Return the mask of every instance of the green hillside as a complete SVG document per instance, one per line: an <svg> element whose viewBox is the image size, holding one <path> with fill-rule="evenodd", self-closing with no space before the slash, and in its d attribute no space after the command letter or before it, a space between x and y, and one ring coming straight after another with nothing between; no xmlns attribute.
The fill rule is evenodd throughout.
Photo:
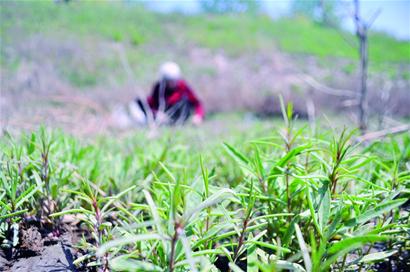
<svg viewBox="0 0 410 272"><path fill-rule="evenodd" d="M178 14L157 14L144 10L142 6L136 5L117 4L102 2L97 3L77 2L66 4L56 4L52 1L42 2L16 2L1 2L1 15L3 19L1 25L1 36L6 42L10 40L11 31L22 31L28 35L39 32L52 35L78 34L84 38L101 38L116 41L126 41L135 46L159 41L164 42L175 43L177 39L181 39L187 44L194 44L215 49L223 49L227 52L234 55L261 49L268 49L276 45L285 52L303 54L309 54L324 57L343 57L353 59L357 57L357 50L347 43L345 39L355 41L354 35L316 24L303 18L286 18L274 21L266 16L254 16L246 14L226 16L214 15L185 16ZM375 33L370 36L370 59L375 62L410 62L410 43L398 41L384 34Z"/></svg>

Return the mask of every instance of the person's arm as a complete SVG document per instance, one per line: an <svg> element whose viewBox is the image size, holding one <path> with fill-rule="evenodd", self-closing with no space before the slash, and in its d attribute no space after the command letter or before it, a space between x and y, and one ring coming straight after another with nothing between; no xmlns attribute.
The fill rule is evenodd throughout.
<svg viewBox="0 0 410 272"><path fill-rule="evenodd" d="M151 109L154 113L158 110L159 104L158 97L159 99L159 83L157 82L154 86L152 90L152 91L151 95L147 97L147 102Z"/></svg>
<svg viewBox="0 0 410 272"><path fill-rule="evenodd" d="M188 101L192 104L194 108L194 112L193 121L195 123L201 123L205 115L205 111L203 106L201 102L197 97L191 88L186 84L185 84Z"/></svg>

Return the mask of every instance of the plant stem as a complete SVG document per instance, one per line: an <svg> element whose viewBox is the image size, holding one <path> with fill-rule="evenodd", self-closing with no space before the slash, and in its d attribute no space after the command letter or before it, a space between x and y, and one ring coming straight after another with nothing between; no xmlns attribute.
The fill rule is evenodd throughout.
<svg viewBox="0 0 410 272"><path fill-rule="evenodd" d="M341 271L344 271L344 269L347 257L347 254L345 254L343 258L342 264ZM360 269L359 270L360 272Z"/></svg>
<svg viewBox="0 0 410 272"><path fill-rule="evenodd" d="M261 177L258 178L258 179L261 185L261 187L264 194L265 192L266 194L267 190L265 183L265 180Z"/></svg>
<svg viewBox="0 0 410 272"><path fill-rule="evenodd" d="M288 212L291 212L291 200L290 196L289 181L289 176L288 174L289 168L286 168L286 172L285 176L286 184L287 202L287 206Z"/></svg>
<svg viewBox="0 0 410 272"><path fill-rule="evenodd" d="M241 233L238 241L238 245L234 252L233 259L234 263L236 263L237 259L239 256L239 254L240 250L244 243L244 239L247 228L247 226L249 222L250 213L248 213L248 215L243 222L243 225Z"/></svg>
<svg viewBox="0 0 410 272"><path fill-rule="evenodd" d="M171 243L171 248L169 264L169 271L172 272L174 271L174 267L175 259L174 261L175 255L175 251L176 243L178 239L178 232L180 227L178 223L175 223L175 227L174 228L175 232L172 238Z"/></svg>
<svg viewBox="0 0 410 272"><path fill-rule="evenodd" d="M207 208L207 215L206 220L205 233L208 232L209 228L209 224L210 212L211 212L210 208ZM205 248L208 248L209 243L208 240L205 244Z"/></svg>
<svg viewBox="0 0 410 272"><path fill-rule="evenodd" d="M287 206L288 212L291 212L291 200L290 195L289 180L289 176L290 164L288 161L285 171L286 190L287 198ZM290 120L286 131L286 143L285 141L286 147L286 152L288 153L291 151L292 147L292 127L291 122Z"/></svg>
<svg viewBox="0 0 410 272"><path fill-rule="evenodd" d="M103 217L100 210L98 206L98 203L96 199L93 199L93 203L92 204L95 212L95 216L96 222L94 226L94 230L97 235L96 246L97 247L98 247L103 243L102 239L104 234L103 235L103 230L100 228L102 224ZM106 252L102 258L102 267L101 272L105 272L109 271L108 264L108 256Z"/></svg>

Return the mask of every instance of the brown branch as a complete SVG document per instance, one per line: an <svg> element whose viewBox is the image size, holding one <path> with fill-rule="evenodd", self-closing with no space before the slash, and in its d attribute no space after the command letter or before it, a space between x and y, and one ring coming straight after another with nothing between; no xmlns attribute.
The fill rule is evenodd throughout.
<svg viewBox="0 0 410 272"><path fill-rule="evenodd" d="M368 55L368 27L366 23L362 19L360 16L360 11L359 0L354 0L354 21L356 28L356 35L359 41L360 49L359 47L360 66L360 81L359 104L358 108L359 122L359 126L362 133L366 132L367 126L367 116L368 112L367 97L367 91Z"/></svg>

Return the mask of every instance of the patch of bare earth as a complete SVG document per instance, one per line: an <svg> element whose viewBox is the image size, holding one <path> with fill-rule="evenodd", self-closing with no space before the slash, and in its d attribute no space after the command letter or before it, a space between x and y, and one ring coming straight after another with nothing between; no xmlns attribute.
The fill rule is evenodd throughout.
<svg viewBox="0 0 410 272"><path fill-rule="evenodd" d="M61 271L77 271L73 264L75 252L73 248L73 232L66 232L58 238L52 240L42 237L37 227L31 226L30 228L21 231L19 247L17 249L12 258L7 259L4 252L0 252L0 271L8 271L12 272L16 271L26 272L24 271L31 272L36 271L40 272Z"/></svg>

